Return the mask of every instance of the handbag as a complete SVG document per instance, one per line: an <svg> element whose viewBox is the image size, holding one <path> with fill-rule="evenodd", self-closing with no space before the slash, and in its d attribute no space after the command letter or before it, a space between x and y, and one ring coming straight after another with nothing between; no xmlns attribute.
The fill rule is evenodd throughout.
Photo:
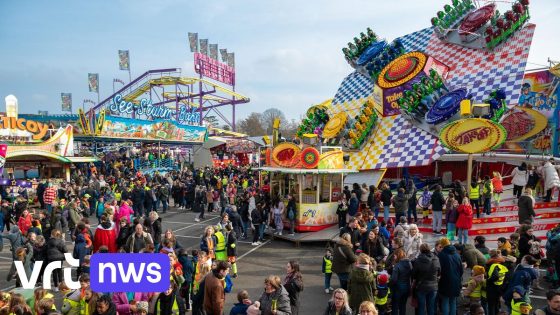
<svg viewBox="0 0 560 315"><path fill-rule="evenodd" d="M413 281L410 292L410 303L411 307L416 308L418 307L418 300L416 295L416 291L417 285L416 281Z"/></svg>

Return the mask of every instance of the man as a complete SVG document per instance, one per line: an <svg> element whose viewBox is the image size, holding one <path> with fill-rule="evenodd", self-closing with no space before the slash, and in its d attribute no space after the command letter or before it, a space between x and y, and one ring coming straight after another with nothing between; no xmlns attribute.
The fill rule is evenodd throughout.
<svg viewBox="0 0 560 315"><path fill-rule="evenodd" d="M43 180L38 184L36 192L37 194L37 198L40 204L41 208L41 209L45 209L44 197L44 193L46 189L47 185L45 180Z"/></svg>
<svg viewBox="0 0 560 315"><path fill-rule="evenodd" d="M134 253L138 253L142 251L149 244L153 245L153 241L151 235L144 231L142 224L137 224L135 227L135 233L130 236L127 241L126 246L127 252Z"/></svg>
<svg viewBox="0 0 560 315"><path fill-rule="evenodd" d="M551 290L547 292L546 296L548 305L545 308L536 310L534 315L549 315L556 314L556 315L560 314L560 290Z"/></svg>
<svg viewBox="0 0 560 315"><path fill-rule="evenodd" d="M49 214L51 214L53 209L53 205L55 201L56 197L56 190L53 186L52 182L49 182L43 194L43 200L46 208Z"/></svg>
<svg viewBox="0 0 560 315"><path fill-rule="evenodd" d="M351 238L351 243L352 241L354 251L358 249L360 246L361 235L358 227L358 223L357 219L353 217L354 218L351 218L347 226L341 229L340 232L339 236L341 236L345 233L346 233L350 234Z"/></svg>
<svg viewBox="0 0 560 315"><path fill-rule="evenodd" d="M225 295L224 288L224 280L229 271L230 266L228 262L222 261L217 261L216 268L209 275L205 277L204 298L203 307L207 315L222 315L224 310Z"/></svg>
<svg viewBox="0 0 560 315"><path fill-rule="evenodd" d="M457 314L457 298L461 295L463 268L460 256L457 254L456 249L447 238L441 238L437 244L443 248L438 254L441 268L441 276L438 285L438 291L441 301L441 309L443 315Z"/></svg>

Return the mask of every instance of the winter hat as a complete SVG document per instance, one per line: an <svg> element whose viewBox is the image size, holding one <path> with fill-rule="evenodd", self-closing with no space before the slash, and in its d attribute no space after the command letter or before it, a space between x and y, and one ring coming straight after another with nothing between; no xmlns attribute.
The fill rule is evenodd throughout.
<svg viewBox="0 0 560 315"><path fill-rule="evenodd" d="M382 287L386 287L387 284L389 279L388 280L388 275L384 273L382 273L377 276L377 278L378 286Z"/></svg>
<svg viewBox="0 0 560 315"><path fill-rule="evenodd" d="M483 274L485 274L485 269L484 267L479 265L476 265L472 268L473 276L477 276Z"/></svg>
<svg viewBox="0 0 560 315"><path fill-rule="evenodd" d="M147 313L148 313L149 306L148 302L144 301L140 301L136 303L137 308L137 312L141 312L143 311Z"/></svg>

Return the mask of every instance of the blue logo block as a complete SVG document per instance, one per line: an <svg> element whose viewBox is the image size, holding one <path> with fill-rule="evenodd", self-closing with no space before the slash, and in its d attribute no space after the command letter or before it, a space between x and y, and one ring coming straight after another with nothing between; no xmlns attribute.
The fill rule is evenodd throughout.
<svg viewBox="0 0 560 315"><path fill-rule="evenodd" d="M164 254L150 254L146 253L136 254L128 253L124 254L114 254L104 253L92 255L90 262L90 278L92 290L98 292L162 292L167 290L170 285L170 261L168 256Z"/></svg>

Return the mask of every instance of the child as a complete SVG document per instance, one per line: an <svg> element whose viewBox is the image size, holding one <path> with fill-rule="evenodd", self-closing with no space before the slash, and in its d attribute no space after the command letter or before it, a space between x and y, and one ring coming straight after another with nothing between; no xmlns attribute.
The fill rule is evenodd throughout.
<svg viewBox="0 0 560 315"><path fill-rule="evenodd" d="M378 311L378 315L385 315L388 310L388 301L390 293L390 289L388 287L389 277L387 273L381 273L377 275L377 289L375 297L375 305Z"/></svg>
<svg viewBox="0 0 560 315"><path fill-rule="evenodd" d="M498 207L501 199L501 195L503 192L503 186L502 177L500 173L498 172L493 172L493 176L492 181L494 197L496 207Z"/></svg>
<svg viewBox="0 0 560 315"><path fill-rule="evenodd" d="M429 214L429 208L432 194L429 190L429 186L425 186L422 194L419 199L419 204L422 208L423 209L422 214L422 221L423 221L428 218Z"/></svg>
<svg viewBox="0 0 560 315"><path fill-rule="evenodd" d="M45 315L50 314L54 312L56 312L55 300L52 298L43 298L37 302L36 309L36 314L39 315Z"/></svg>
<svg viewBox="0 0 560 315"><path fill-rule="evenodd" d="M148 313L149 307L149 303L146 301L140 301L136 303L136 310L135 315L147 315Z"/></svg>
<svg viewBox="0 0 560 315"><path fill-rule="evenodd" d="M455 227L458 217L458 202L455 198L453 193L450 192L446 201L445 209L446 211L447 235L447 237L450 241L454 241L455 235Z"/></svg>
<svg viewBox="0 0 560 315"><path fill-rule="evenodd" d="M76 290L72 290L63 282L59 283L59 289L62 293L63 297L63 303L61 309L61 313L65 315L80 315L80 307L81 291L80 289Z"/></svg>
<svg viewBox="0 0 560 315"><path fill-rule="evenodd" d="M237 297L238 303L235 303L233 308L231 309L230 314L231 315L247 315L247 311L248 307L252 304L250 300L249 299L249 295L247 291L246 290L242 290L238 292Z"/></svg>
<svg viewBox="0 0 560 315"><path fill-rule="evenodd" d="M93 314L96 308L96 305L97 295L93 293L93 292L89 286L87 288L83 289L82 289L80 297L80 314Z"/></svg>
<svg viewBox="0 0 560 315"><path fill-rule="evenodd" d="M485 274L486 272L484 267L479 265L475 265L472 269L472 275L468 282L468 283L463 295L469 298L470 304L481 304L486 313L487 308L486 293L486 285Z"/></svg>
<svg viewBox="0 0 560 315"><path fill-rule="evenodd" d="M485 242L486 240L484 236L480 235L477 235L474 240L475 244L475 248L478 250L485 256L486 260L487 260L490 258L489 253L489 249L490 248L486 247Z"/></svg>
<svg viewBox="0 0 560 315"><path fill-rule="evenodd" d="M332 260L333 258L332 251L329 247L328 249L327 247L325 255L323 258L322 269L322 273L324 273L324 275L325 293L329 294L330 290L335 290L331 287L330 280L331 282L332 272Z"/></svg>
<svg viewBox="0 0 560 315"><path fill-rule="evenodd" d="M521 286L515 286L513 289L513 298L511 302L511 315L517 315L528 314L527 312L525 313L522 312L522 308L524 308L526 312L527 308L531 309L531 305L527 304L525 298L524 300L525 292L526 294L525 289Z"/></svg>
<svg viewBox="0 0 560 315"><path fill-rule="evenodd" d="M84 257L84 261L81 267L82 274L89 274L90 272L90 263L91 255L87 255Z"/></svg>
<svg viewBox="0 0 560 315"><path fill-rule="evenodd" d="M517 258L519 258L519 248L518 250L520 235L519 233L513 233L510 235L510 239L509 242L511 245L511 254Z"/></svg>
<svg viewBox="0 0 560 315"><path fill-rule="evenodd" d="M505 252L506 254L502 256L506 256L511 255L512 251L512 247L508 240L504 237L499 237L497 241L498 246L498 250L499 250L503 253Z"/></svg>

